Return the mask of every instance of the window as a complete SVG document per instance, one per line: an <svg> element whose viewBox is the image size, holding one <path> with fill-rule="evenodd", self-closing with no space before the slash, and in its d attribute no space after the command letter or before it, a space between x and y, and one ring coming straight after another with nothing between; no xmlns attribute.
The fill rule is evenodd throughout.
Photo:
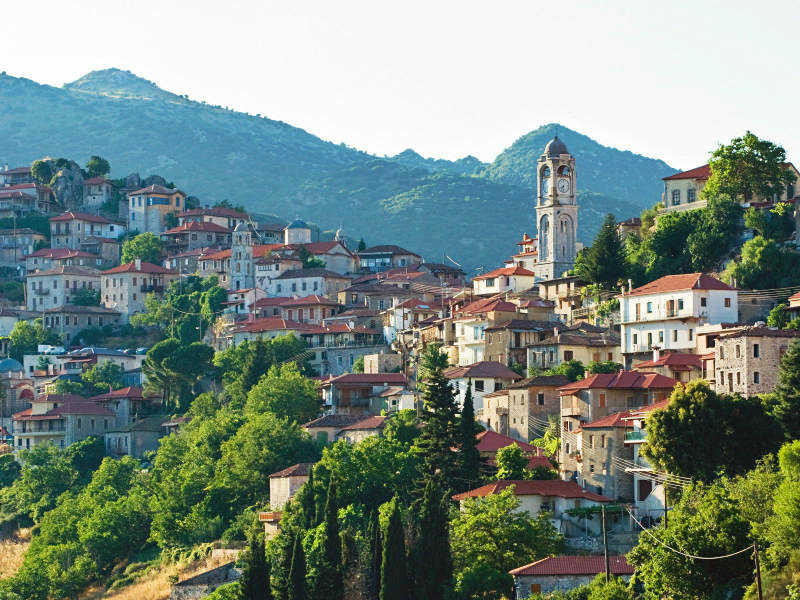
<svg viewBox="0 0 800 600"><path fill-rule="evenodd" d="M736 381L737 385L740 385L741 383L741 372L737 371L736 376Z"/></svg>
<svg viewBox="0 0 800 600"><path fill-rule="evenodd" d="M724 346L720 346L719 349L720 358L723 359L725 358Z"/></svg>
<svg viewBox="0 0 800 600"><path fill-rule="evenodd" d="M80 429L82 425L82 421L80 417L77 420L77 428Z"/></svg>
<svg viewBox="0 0 800 600"><path fill-rule="evenodd" d="M495 285L495 278L490 278L486 279L486 287L494 287Z"/></svg>
<svg viewBox="0 0 800 600"><path fill-rule="evenodd" d="M673 190L671 195L672 205L679 205L681 201L681 195L680 190L676 189L674 190Z"/></svg>
<svg viewBox="0 0 800 600"><path fill-rule="evenodd" d="M753 345L753 357L757 359L760 355L760 347L758 343L757 343Z"/></svg>
<svg viewBox="0 0 800 600"><path fill-rule="evenodd" d="M652 313L653 311L653 303L651 302L647 302L647 313Z"/></svg>
<svg viewBox="0 0 800 600"><path fill-rule="evenodd" d="M701 307L706 307L707 305L707 298L703 297L702 299L701 297Z"/></svg>
<svg viewBox="0 0 800 600"><path fill-rule="evenodd" d="M727 297L724 300L724 306L727 308L731 307L731 298Z"/></svg>
<svg viewBox="0 0 800 600"><path fill-rule="evenodd" d="M679 311L684 309L684 300L682 299L678 299L677 303Z"/></svg>
<svg viewBox="0 0 800 600"><path fill-rule="evenodd" d="M484 390L484 381L479 379L480 380L475 380L474 385L475 390L478 391L483 392Z"/></svg>
<svg viewBox="0 0 800 600"><path fill-rule="evenodd" d="M537 403L539 406L543 406L545 402L545 397L543 393L538 393L537 396Z"/></svg>
<svg viewBox="0 0 800 600"><path fill-rule="evenodd" d="M594 473L595 472L595 468L593 464L590 464L590 473Z"/></svg>
<svg viewBox="0 0 800 600"><path fill-rule="evenodd" d="M600 393L599 396L599 407L603 409L606 405L606 394L604 393Z"/></svg>
<svg viewBox="0 0 800 600"><path fill-rule="evenodd" d="M652 332L648 332L647 335L647 342L648 346L652 346L653 340L653 336Z"/></svg>
<svg viewBox="0 0 800 600"><path fill-rule="evenodd" d="M673 342L677 342L678 340L678 330L676 329L674 330L672 330L672 340Z"/></svg>
<svg viewBox="0 0 800 600"><path fill-rule="evenodd" d="M564 360L567 361L573 360L573 355L574 357L573 351L566 350L568 351L564 351Z"/></svg>
<svg viewBox="0 0 800 600"><path fill-rule="evenodd" d="M755 384L759 384L760 382L760 373L757 371L756 370L753 374L753 381Z"/></svg>
<svg viewBox="0 0 800 600"><path fill-rule="evenodd" d="M695 202L696 198L696 191L694 188L690 188L687 192L687 203L691 203Z"/></svg>
<svg viewBox="0 0 800 600"><path fill-rule="evenodd" d="M735 354L736 358L741 358L741 346L737 344L735 347Z"/></svg>
<svg viewBox="0 0 800 600"><path fill-rule="evenodd" d="M689 341L693 341L694 332L693 329L690 328L688 331L688 337Z"/></svg>
<svg viewBox="0 0 800 600"><path fill-rule="evenodd" d="M570 454L570 445L571 444L567 443L565 445L565 452L566 454Z"/></svg>
<svg viewBox="0 0 800 600"><path fill-rule="evenodd" d="M665 331L661 330L657 333L659 334L659 343L663 343L664 339L664 332Z"/></svg>
<svg viewBox="0 0 800 600"><path fill-rule="evenodd" d="M638 342L638 334L634 333L632 336L632 341L633 345L636 345Z"/></svg>

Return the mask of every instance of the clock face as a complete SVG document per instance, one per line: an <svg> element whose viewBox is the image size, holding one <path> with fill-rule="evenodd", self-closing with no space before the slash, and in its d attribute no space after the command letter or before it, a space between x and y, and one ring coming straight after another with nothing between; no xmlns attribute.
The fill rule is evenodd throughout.
<svg viewBox="0 0 800 600"><path fill-rule="evenodd" d="M558 192L564 194L568 193L570 189L570 181L566 178L559 178L557 185Z"/></svg>

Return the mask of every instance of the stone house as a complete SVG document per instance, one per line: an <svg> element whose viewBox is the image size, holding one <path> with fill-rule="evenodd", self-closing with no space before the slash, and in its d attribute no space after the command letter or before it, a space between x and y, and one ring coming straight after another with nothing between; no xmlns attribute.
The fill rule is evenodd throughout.
<svg viewBox="0 0 800 600"><path fill-rule="evenodd" d="M98 290L100 286L100 271L88 268L63 266L56 268L30 273L26 276L27 298L27 309L40 312L50 308L62 307L71 303L74 294L83 289Z"/></svg>
<svg viewBox="0 0 800 600"><path fill-rule="evenodd" d="M51 248L65 248L78 249L82 241L94 236L117 239L123 235L126 230L125 226L119 223L115 223L101 216L87 213L69 211L49 219L51 235Z"/></svg>
<svg viewBox="0 0 800 600"><path fill-rule="evenodd" d="M179 189L170 189L160 185L153 184L147 187L131 191L127 194L128 202L128 228L132 231L137 231L141 233L150 232L158 235L167 229L167 214L177 215L185 210L186 194Z"/></svg>
<svg viewBox="0 0 800 600"><path fill-rule="evenodd" d="M79 250L100 258L103 261L102 268L109 268L118 264L120 260L121 252L121 243L118 239L114 238L98 236L89 236L80 242Z"/></svg>
<svg viewBox="0 0 800 600"><path fill-rule="evenodd" d="M533 445L491 430L485 430L476 434L476 448L480 455L481 459L491 466L496 466L496 455L499 450L510 445L517 445L529 459L528 468L532 470L538 467L552 468L552 464L543 449L537 447Z"/></svg>
<svg viewBox="0 0 800 600"><path fill-rule="evenodd" d="M118 427L126 426L139 420L148 405L161 401L157 396L145 396L141 386L128 386L123 388L88 398L89 400L97 403L113 412L115 416L114 424ZM159 420L159 427L163 419Z"/></svg>
<svg viewBox="0 0 800 600"><path fill-rule="evenodd" d="M400 372L402 364L402 358L400 354L396 353L377 353L364 356L364 373Z"/></svg>
<svg viewBox="0 0 800 600"><path fill-rule="evenodd" d="M702 355L676 352L672 352L661 354L658 349L653 349L653 359L633 364L633 370L640 372L651 372L666 376L683 383L704 377Z"/></svg>
<svg viewBox="0 0 800 600"><path fill-rule="evenodd" d="M441 305L423 301L417 298L411 298L386 309L382 314L384 336L389 343L393 342L396 338L398 333L402 332L427 319L432 318L439 318L443 316L443 310Z"/></svg>
<svg viewBox="0 0 800 600"><path fill-rule="evenodd" d="M387 420L387 416L383 415L371 416L341 428L337 435L337 439L343 439L351 443L357 443L373 436L381 436Z"/></svg>
<svg viewBox="0 0 800 600"><path fill-rule="evenodd" d="M484 406L484 396L489 393L504 389L522 377L501 363L492 361L481 361L471 365L452 367L444 371L444 376L450 381L453 388L456 402L461 407L464 401L468 385L471 384L473 402L477 417L480 422L484 422L480 415Z"/></svg>
<svg viewBox="0 0 800 600"><path fill-rule="evenodd" d="M378 245L370 247L358 252L359 267L361 271L372 272L379 272L388 270L393 268L414 266L423 263L422 257L417 254L395 245Z"/></svg>
<svg viewBox="0 0 800 600"><path fill-rule="evenodd" d="M537 282L538 291L541 299L553 302L555 312L565 323L572 323L572 310L582 306L583 298L581 292L584 283L578 278L574 276L566 276Z"/></svg>
<svg viewBox="0 0 800 600"><path fill-rule="evenodd" d="M497 294L514 293L521 292L529 289L533 287L536 280L536 274L532 271L518 265L508 267L502 267L473 278L473 293L477 296L492 296Z"/></svg>
<svg viewBox="0 0 800 600"><path fill-rule="evenodd" d="M164 267L136 259L135 261L127 263L101 273L101 300L104 306L120 312L124 321L128 321L132 315L143 310L145 306L144 301L147 294L163 295L170 282L179 279L179 274Z"/></svg>
<svg viewBox="0 0 800 600"><path fill-rule="evenodd" d="M342 307L336 300L335 301L317 294L313 294L305 297L287 298L280 305L281 316L287 320L318 325L322 325L324 319L336 315Z"/></svg>
<svg viewBox="0 0 800 600"><path fill-rule="evenodd" d="M115 325L121 323L121 312L101 306L81 306L68 304L59 307L42 310L43 326L59 335L62 340L71 340L80 331L90 328L97 328L109 325Z"/></svg>
<svg viewBox="0 0 800 600"><path fill-rule="evenodd" d="M567 592L581 586L589 584L598 575L607 571L604 556L575 555L577 556L558 556L548 557L509 571L513 578L516 600L524 600L535 594L549 594L555 592ZM627 561L624 555L609 556L609 570L612 575L628 581L634 573L634 568Z"/></svg>
<svg viewBox="0 0 800 600"><path fill-rule="evenodd" d="M328 414L317 418L301 426L313 439L323 444L336 441L340 430L344 427L351 425L364 419L362 415L348 414Z"/></svg>
<svg viewBox="0 0 800 600"><path fill-rule="evenodd" d="M550 415L558 415L560 410L560 397L558 389L569 383L568 379L562 375L547 376L543 375L518 381L508 386L508 434L517 439L526 440L531 438L531 418L535 418L540 422L547 421ZM538 427L537 432L542 428Z"/></svg>
<svg viewBox="0 0 800 600"><path fill-rule="evenodd" d="M191 209L177 214L178 225L183 225L189 222L201 222L212 223L232 231L239 223L246 223L250 221L248 214L226 207L219 206L214 207Z"/></svg>
<svg viewBox="0 0 800 600"><path fill-rule="evenodd" d="M22 266L27 266L26 261L26 257L35 252L36 246L45 242L46 236L29 228L18 228L16 229L0 229L0 266L15 268Z"/></svg>
<svg viewBox="0 0 800 600"><path fill-rule="evenodd" d="M631 414L626 411L611 414L583 425L572 437L580 454L576 472L578 484L585 489L590 489L619 501L630 502L634 499L632 475L627 472L620 459L630 462L633 457L633 449L625 444L626 434L632 427L627 419Z"/></svg>
<svg viewBox="0 0 800 600"><path fill-rule="evenodd" d="M336 413L364 415L376 415L386 408L386 400L380 396L387 388L407 385L407 377L401 373L379 373L375 374L357 373L347 373L323 381L321 385L325 407L331 409Z"/></svg>
<svg viewBox="0 0 800 600"><path fill-rule="evenodd" d="M539 321L518 319L514 319L487 327L484 331L485 337L485 355L486 359L510 365L515 364L525 367L528 363L528 347L533 344L539 343L564 327L559 321Z"/></svg>
<svg viewBox="0 0 800 600"><path fill-rule="evenodd" d="M271 281L269 293L274 296L286 296L316 294L336 299L339 292L347 287L351 279L347 277L324 268L309 268L292 270L283 272Z"/></svg>
<svg viewBox="0 0 800 600"><path fill-rule="evenodd" d="M104 434L104 439L106 451L110 456L120 456L129 455L139 459L147 452L157 451L159 446L159 439L165 435L162 425L163 416L157 415L142 418L124 425L115 425Z"/></svg>
<svg viewBox="0 0 800 600"><path fill-rule="evenodd" d="M614 331L584 323L569 327L552 327L550 335L527 345L526 365L529 369L533 367L542 370L550 369L570 360L576 360L586 365L592 362L612 361L622 364L619 335Z"/></svg>
<svg viewBox="0 0 800 600"><path fill-rule="evenodd" d="M231 230L212 222L198 221L188 221L180 225L166 230L160 237L164 240L168 255L204 248L218 248L223 249L231 246Z"/></svg>
<svg viewBox="0 0 800 600"><path fill-rule="evenodd" d="M767 393L773 391L778 382L778 377L781 358L791 344L800 340L800 330L782 330L761 326L754 326L720 336L714 349L713 376L714 389L719 393L738 393L746 397Z"/></svg>
<svg viewBox="0 0 800 600"><path fill-rule="evenodd" d="M40 270L48 270L57 268L70 266L91 269L102 269L111 267L110 261L98 255L84 251L67 248L45 248L31 253L25 256L25 262L26 272L30 273Z"/></svg>
<svg viewBox="0 0 800 600"><path fill-rule="evenodd" d="M452 324L452 330L445 333L452 333L452 339L445 335L441 341L445 343L443 350L451 357L451 362L460 365L469 365L486 360L486 329L511 321L516 318L521 318L518 306L500 297L493 297L476 300L453 310L453 315L449 320Z"/></svg>
<svg viewBox="0 0 800 600"><path fill-rule="evenodd" d="M270 490L269 494L270 502L270 508L273 510L282 510L289 501L309 479L314 463L298 463L270 475Z"/></svg>
<svg viewBox="0 0 800 600"><path fill-rule="evenodd" d="M338 292L337 297L340 304L353 308L374 310L380 312L411 298L416 298L420 296L410 290L399 287L368 282L369 283L353 283ZM428 302L432 300L432 296L423 294L421 300Z"/></svg>
<svg viewBox="0 0 800 600"><path fill-rule="evenodd" d="M113 196L114 188L112 182L103 176L97 176L83 180L83 202L86 207L98 208L104 203L111 200Z"/></svg>

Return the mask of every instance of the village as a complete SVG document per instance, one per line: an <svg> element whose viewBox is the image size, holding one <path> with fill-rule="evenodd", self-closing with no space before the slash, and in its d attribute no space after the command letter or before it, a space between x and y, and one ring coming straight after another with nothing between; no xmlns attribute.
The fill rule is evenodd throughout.
<svg viewBox="0 0 800 600"><path fill-rule="evenodd" d="M761 291L741 288L718 272L672 272L637 286L627 277L602 290L575 266L585 246L578 241L580 172L584 167L556 135L540 152L531 204L530 230L508 241L509 259L494 268L467 274L455 261L435 262L366 230L359 244L340 231L324 240L311 221L324 215L300 215L288 222L263 222L228 202L201 206L180 188L138 180L122 188L105 173L83 178L80 200L64 198L24 167L0 169L0 217L14 220L14 227L0 230L0 269L21 287L22 299L3 298L0 313L0 431L3 451L24 463L25 453L47 444L63 450L90 437L101 438L106 456L148 458L198 414L170 398L175 391L157 377L158 350L165 340L176 339L193 351L201 344L220 357L265 341L294 339L298 353L274 364L302 363L319 396L319 411L299 426L320 447L379 438L409 418L426 419L425 353L438 352L447 359L442 371L460 413L471 402L483 477L468 489L451 484L453 508L509 491L532 519L543 514L566 543L561 553L514 565L510 572L516 599L577 588L603 573L629 580L636 567L625 558L648 529L668 521L676 493L692 484L691 478L650 463L644 451L650 419L668 406L675 391L702 383L712 392L748 398L773 393L781 377L781 359L800 338L800 328L784 327L800 314L800 286ZM269 474L268 505L257 512L267 542L279 534L284 513L312 476L315 462L298 462ZM665 177L655 220L709 206L703 190L712 173L706 165ZM787 239L800 239L796 184L790 183L768 197L758 194L736 198L743 209L769 212L785 206L794 231ZM647 226L637 214L613 224L620 242ZM202 372L194 375L189 399L219 388ZM34 216L48 221L49 234L16 224ZM180 585L214 589L203 578ZM783 165L793 182L800 174L788 161ZM523 456L519 468L508 470L508 459ZM741 242L754 237L753 229L742 227Z"/></svg>

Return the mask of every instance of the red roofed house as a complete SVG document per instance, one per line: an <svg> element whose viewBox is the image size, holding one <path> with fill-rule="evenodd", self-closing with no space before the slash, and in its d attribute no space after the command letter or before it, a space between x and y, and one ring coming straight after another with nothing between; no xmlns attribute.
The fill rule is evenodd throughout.
<svg viewBox="0 0 800 600"><path fill-rule="evenodd" d="M707 201L702 198L701 192L711 174L711 169L709 163L698 167L663 178L664 184L664 190L662 194L662 210L668 212L691 210L706 207ZM800 173L792 163L786 162L783 166L796 177L795 183L787 186L772 198L764 198L756 194L746 194L739 200L746 206L767 202L771 205L778 202L791 201L797 197L798 183L800 179Z"/></svg>
<svg viewBox="0 0 800 600"><path fill-rule="evenodd" d="M516 318L524 318L517 305L499 296L472 301L453 310L452 326L443 332L444 351L448 353L451 364L468 365L482 361L486 359L486 329L509 322Z"/></svg>
<svg viewBox="0 0 800 600"><path fill-rule="evenodd" d="M532 428L539 432L542 424L548 421L549 417L560 415L560 397L558 389L570 382L564 375L543 375L516 381L502 391L484 396L485 403L481 420L491 429L519 440L530 440Z"/></svg>
<svg viewBox="0 0 800 600"><path fill-rule="evenodd" d="M383 415L374 415L345 426L340 429L337 434L337 439L344 439L351 443L357 443L369 437L382 435L383 429L386 423L387 416Z"/></svg>
<svg viewBox="0 0 800 600"><path fill-rule="evenodd" d="M127 425L140 418L143 409L146 405L159 400L159 398L154 396L144 396L142 387L138 386L130 386L111 391L98 395L89 398L89 400L97 403L113 412L115 416L114 426L122 426Z"/></svg>
<svg viewBox="0 0 800 600"><path fill-rule="evenodd" d="M440 303L426 302L416 298L410 298L394 305L382 312L383 322L383 329L386 340L391 344L396 338L398 333L406 330L412 327L419 322L432 317L439 317L443 316L443 310Z"/></svg>
<svg viewBox="0 0 800 600"><path fill-rule="evenodd" d="M51 235L51 248L65 248L78 249L83 241L91 237L100 237L116 239L124 235L126 229L124 225L113 222L101 216L85 213L69 211L49 219Z"/></svg>
<svg viewBox="0 0 800 600"><path fill-rule="evenodd" d="M31 272L27 274L26 279L27 294L26 292L27 310L40 311L61 307L72 303L73 296L80 290L97 290L100 283L100 272L95 269L70 266L62 266L51 269Z"/></svg>
<svg viewBox="0 0 800 600"><path fill-rule="evenodd" d="M515 511L526 512L534 517L542 512L551 513L556 528L567 535L585 535L586 529L597 535L601 530L599 515L586 518L569 516L568 511L572 509L596 507L612 502L611 498L582 489L575 481L553 480L500 480L463 493L454 495L452 499L458 501L463 509L463 504L471 499L478 499L499 493L513 486L513 493L521 503Z"/></svg>
<svg viewBox="0 0 800 600"><path fill-rule="evenodd" d="M133 261L100 273L101 301L106 308L111 308L121 313L125 321L129 320L131 315L144 309L144 301L147 294L162 295L170 282L179 278L179 274L163 267L137 259Z"/></svg>
<svg viewBox="0 0 800 600"><path fill-rule="evenodd" d="M629 289L619 296L621 325L620 331L622 350L628 368L634 360L648 359L654 349L693 353L697 351L697 328L701 325L737 322L738 318L738 290L712 276L701 273L691 273L665 276L635 289Z"/></svg>
<svg viewBox="0 0 800 600"><path fill-rule="evenodd" d="M27 166L14 168L10 168L6 164L0 171L0 186L10 186L18 184L31 183L35 181L31 174L31 167Z"/></svg>
<svg viewBox="0 0 800 600"><path fill-rule="evenodd" d="M347 373L324 381L321 385L325 407L331 409L337 414L351 414L378 415L383 410L387 408L385 399L381 395L387 388L407 385L407 377L401 373L379 373L375 374L355 373Z"/></svg>
<svg viewBox="0 0 800 600"><path fill-rule="evenodd" d="M163 186L154 184L128 193L128 226L131 231L148 232L159 234L166 230L166 215L184 212L186 196L181 190L167 188Z"/></svg>
<svg viewBox="0 0 800 600"><path fill-rule="evenodd" d="M189 220L178 226L170 229L161 234L161 238L165 241L168 253L173 254L201 248L216 248L223 249L231 246L231 230L212 222L198 221Z"/></svg>
<svg viewBox="0 0 800 600"><path fill-rule="evenodd" d="M652 359L633 364L633 371L658 373L684 383L704 377L701 355L695 354L676 352L661 353L659 349L654 349Z"/></svg>
<svg viewBox="0 0 800 600"><path fill-rule="evenodd" d="M97 176L83 180L83 201L85 206L90 207L99 207L104 203L112 199L114 187L111 181L102 176Z"/></svg>
<svg viewBox="0 0 800 600"><path fill-rule="evenodd" d="M477 448L482 458L486 460L489 464L494 465L496 454L500 449L511 445L518 445L522 450L530 459L528 468L533 469L540 467L552 468L552 464L542 449L530 444L490 430L485 430L480 432L476 435L477 443Z"/></svg>
<svg viewBox="0 0 800 600"><path fill-rule="evenodd" d="M177 215L178 222L179 226L192 221L213 223L227 229L232 230L240 223L249 221L249 217L247 213L241 212L234 209L221 206L215 206L217 207L190 209Z"/></svg>
<svg viewBox="0 0 800 600"><path fill-rule="evenodd" d="M473 277L473 291L476 296L491 296L499 293L514 292L521 292L529 289L534 286L536 276L534 272L519 265L515 264L514 266L499 268L479 276Z"/></svg>
<svg viewBox="0 0 800 600"><path fill-rule="evenodd" d="M314 463L298 463L270 475L270 505L271 511L263 511L258 513L258 518L264 525L266 539L269 540L278 534L282 510L289 501L309 479Z"/></svg>
<svg viewBox="0 0 800 600"><path fill-rule="evenodd" d="M359 266L362 271L369 272L379 272L399 267L410 267L423 263L422 257L415 253L395 245L378 245L370 247L358 252Z"/></svg>
<svg viewBox="0 0 800 600"><path fill-rule="evenodd" d="M611 427L619 417L615 415L632 408L650 405L668 398L677 382L670 378L654 373L642 373L631 371L621 371L611 374L596 374L579 381L573 382L560 388L562 429L561 448L559 460L562 478L578 478L580 469L578 463L587 460L591 455L594 468L600 472L604 469L610 472L610 468L597 457L603 457L608 448L584 454L589 448L583 448L578 431L584 427L597 423ZM611 416L608 422L599 420Z"/></svg>
<svg viewBox="0 0 800 600"><path fill-rule="evenodd" d="M506 388L514 382L523 378L500 362L488 361L482 361L470 365L454 367L444 370L444 376L449 379L454 389L456 401L462 407L468 385L472 384L472 396L478 422L485 422L481 415L484 404L484 395Z"/></svg>
<svg viewBox="0 0 800 600"><path fill-rule="evenodd" d="M603 555L576 555L574 556L558 556L548 557L510 571L514 581L516 600L524 600L535 594L548 594L554 592L565 592L590 583L597 575L606 572L606 563ZM609 556L609 570L611 575L628 581L634 573L634 568L627 561L624 555Z"/></svg>
<svg viewBox="0 0 800 600"><path fill-rule="evenodd" d="M535 266L538 262L538 249L537 238L532 238L526 233L524 233L521 241L517 243L519 250L516 254L512 255L511 259L505 262L506 267L518 266L533 271Z"/></svg>
<svg viewBox="0 0 800 600"><path fill-rule="evenodd" d="M303 297L285 299L280 305L281 315L288 320L295 320L302 323L308 323L316 325L322 325L323 320L328 317L332 317L338 313L341 307L338 301L329 299L319 295L315 294Z"/></svg>
<svg viewBox="0 0 800 600"><path fill-rule="evenodd" d="M13 415L14 446L15 450L28 449L44 443L51 443L58 447L63 448L92 435L103 435L114 423L114 413L95 402L87 400L80 396L68 394L44 394L30 400L32 407Z"/></svg>
<svg viewBox="0 0 800 600"><path fill-rule="evenodd" d="M97 269L107 268L111 266L108 261L97 255L69 248L44 248L30 253L25 256L26 273L32 273L38 270L49 270L65 266L70 266Z"/></svg>

